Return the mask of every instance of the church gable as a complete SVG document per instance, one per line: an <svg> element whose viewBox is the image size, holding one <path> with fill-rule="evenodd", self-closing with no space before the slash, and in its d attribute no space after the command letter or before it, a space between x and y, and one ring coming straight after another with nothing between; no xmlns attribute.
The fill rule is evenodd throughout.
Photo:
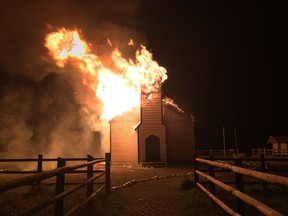
<svg viewBox="0 0 288 216"><path fill-rule="evenodd" d="M187 114L181 110L180 110L169 104L165 104L163 111L163 119L164 123L167 127L167 131L166 135L167 139L167 161L172 164L184 164L193 162L194 148L195 148L194 143L194 119L191 115Z"/></svg>
<svg viewBox="0 0 288 216"><path fill-rule="evenodd" d="M151 98L144 97L147 95L141 95L141 108L127 112L115 118L110 121L111 151L112 165L126 165L141 164L147 162L157 162L175 164L192 163L194 152L194 118L190 115L182 111L177 105L165 102L165 100L162 100L161 93L154 93Z"/></svg>
<svg viewBox="0 0 288 216"><path fill-rule="evenodd" d="M139 108L134 108L133 110L122 114L122 115L116 117L109 121L110 125L110 140L111 162L114 165L138 165L138 140L137 133L135 130L136 125L140 122L140 113Z"/></svg>

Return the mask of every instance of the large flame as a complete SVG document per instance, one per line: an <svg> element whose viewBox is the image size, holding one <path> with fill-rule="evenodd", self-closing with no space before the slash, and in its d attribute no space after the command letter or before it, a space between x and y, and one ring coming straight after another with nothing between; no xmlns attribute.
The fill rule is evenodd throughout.
<svg viewBox="0 0 288 216"><path fill-rule="evenodd" d="M93 90L98 98L103 102L102 119L108 120L126 111L130 110L135 106L139 106L140 102L140 96L141 92L148 95L159 90L162 84L167 78L167 70L163 67L159 66L157 62L153 60L151 53L142 44L140 49L136 51L134 59L125 59L120 51L115 48L111 53L111 59L114 65L109 68L100 60L101 58L95 54L91 53L88 43L81 38L78 30L70 30L62 28L55 32L51 33L46 36L45 46L48 48L50 54L56 62L59 67L64 67L67 62L71 62L76 63L77 66L83 74L83 83ZM127 45L134 45L132 38ZM108 44L111 48L112 44L111 41L107 39Z"/></svg>

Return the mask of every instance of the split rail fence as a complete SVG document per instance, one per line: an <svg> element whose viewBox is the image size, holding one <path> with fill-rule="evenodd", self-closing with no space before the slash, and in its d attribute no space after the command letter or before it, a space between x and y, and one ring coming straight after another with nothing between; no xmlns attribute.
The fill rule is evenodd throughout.
<svg viewBox="0 0 288 216"><path fill-rule="evenodd" d="M248 195L243 192L243 185L246 184L258 183L262 184L264 190L266 190L269 183L281 185L288 187L288 177L280 176L268 173L267 161L284 161L288 162L288 159L265 158L262 154L260 159L252 158L217 158L212 155L207 158L199 158L197 155L195 158L195 167L194 171L195 177L195 184L226 212L231 215L245 215L245 203L246 203L255 208L264 215L283 216L283 214L277 211L257 200ZM235 211L218 198L216 196L215 189L215 185L229 192L236 197L236 211ZM235 173L235 182L223 182L215 178L215 172L231 172ZM261 163L260 171L253 169L243 168L243 161L257 161ZM244 182L244 176L248 176L259 181L248 182ZM287 171L286 169L278 170L272 170L272 169L268 171L280 172ZM200 165L208 165L208 169L200 169ZM208 182L208 189L203 185ZM236 188L229 185L230 184L235 184ZM200 179L205 179L206 182L202 181L201 183ZM233 161L233 164L229 163L229 161Z"/></svg>
<svg viewBox="0 0 288 216"><path fill-rule="evenodd" d="M12 179L8 181L0 182L0 193L1 193L24 186L39 185L44 180L54 177L56 177L55 188L55 195L49 199L42 202L43 203L36 204L25 212L21 213L22 216L34 214L47 207L54 204L54 216L67 216L74 215L83 209L93 198L97 196L103 191L107 194L110 192L110 153L106 153L105 158L94 158L89 155L85 158L45 158L41 155L38 155L38 159L0 159L0 162L37 162L37 170L31 171L23 171L1 170L0 174L32 174L23 177ZM85 199L73 207L64 214L64 198L84 187L87 187L86 195L86 199ZM69 182L65 181L65 175L69 173L86 173L87 177L85 181L78 183L71 183L75 185L69 188L70 189L64 190L64 186L69 184ZM43 162L57 162L57 168L51 170L45 171L42 170ZM66 165L66 161L87 161L81 163ZM105 179L100 182L95 182L101 177ZM96 183L99 187L94 191L94 186ZM98 170L94 168L98 166Z"/></svg>
<svg viewBox="0 0 288 216"><path fill-rule="evenodd" d="M259 148L253 149L252 147L252 157L255 156L263 154L266 156L277 157L286 157L287 159L288 155L288 149L273 149Z"/></svg>

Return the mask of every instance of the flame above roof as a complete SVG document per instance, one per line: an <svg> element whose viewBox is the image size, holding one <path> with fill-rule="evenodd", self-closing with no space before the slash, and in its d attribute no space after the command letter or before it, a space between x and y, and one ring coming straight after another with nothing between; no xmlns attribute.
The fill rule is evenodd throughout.
<svg viewBox="0 0 288 216"><path fill-rule="evenodd" d="M195 118L192 114L186 112L177 105L174 101L174 100L168 97L164 97L162 100L164 105L172 107L173 109L182 114L184 114L188 116L192 119L196 119Z"/></svg>

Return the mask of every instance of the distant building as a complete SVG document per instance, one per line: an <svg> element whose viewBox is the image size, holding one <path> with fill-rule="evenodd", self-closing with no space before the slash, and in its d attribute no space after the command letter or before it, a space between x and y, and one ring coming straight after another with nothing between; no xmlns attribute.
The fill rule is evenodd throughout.
<svg viewBox="0 0 288 216"><path fill-rule="evenodd" d="M146 94L141 94L141 106L120 115L110 120L110 138L111 160L112 165L142 165L146 163L179 164L191 164L193 161L195 145L194 134L194 117L184 112L170 99L163 99L161 92L157 93L152 93L148 98Z"/></svg>
<svg viewBox="0 0 288 216"><path fill-rule="evenodd" d="M272 135L274 136L270 136L267 142L267 144L272 146L272 148L273 154L286 155L288 155L288 136L282 136Z"/></svg>

